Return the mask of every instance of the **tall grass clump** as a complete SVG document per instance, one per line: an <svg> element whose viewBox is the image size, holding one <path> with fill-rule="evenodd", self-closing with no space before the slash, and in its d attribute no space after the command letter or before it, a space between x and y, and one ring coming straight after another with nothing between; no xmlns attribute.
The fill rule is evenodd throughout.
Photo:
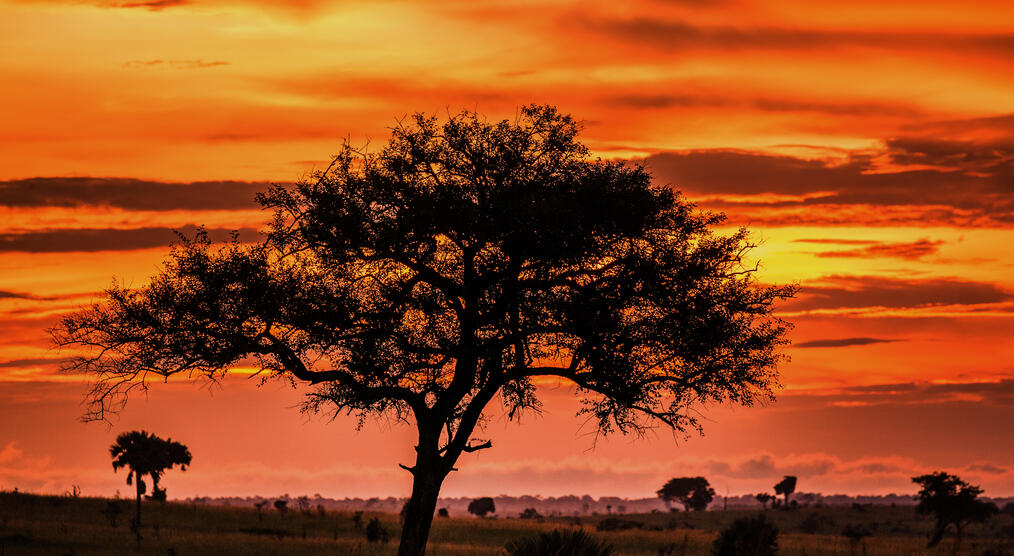
<svg viewBox="0 0 1014 556"><path fill-rule="evenodd" d="M549 532L544 532L534 536L515 540L506 544L505 551L507 556L612 556L616 554L612 546L603 541L599 541L589 535L582 530L570 530L562 531L555 529Z"/></svg>

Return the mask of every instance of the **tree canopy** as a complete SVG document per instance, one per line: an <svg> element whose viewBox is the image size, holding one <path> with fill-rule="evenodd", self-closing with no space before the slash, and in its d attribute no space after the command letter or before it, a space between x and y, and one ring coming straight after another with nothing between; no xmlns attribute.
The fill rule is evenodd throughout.
<svg viewBox="0 0 1014 556"><path fill-rule="evenodd" d="M130 470L125 483L134 485L137 498L135 524L140 525L141 496L147 492L147 485L142 478L148 475L152 481L152 492L150 499L164 501L166 496L165 489L159 487L159 483L163 474L174 466L179 466L184 472L193 459L189 450L185 445L170 439L164 439L142 430L121 433L109 450L114 471L124 467Z"/></svg>
<svg viewBox="0 0 1014 556"><path fill-rule="evenodd" d="M496 512L494 500L490 497L481 497L471 500L467 508L468 512L479 517L483 517L488 514Z"/></svg>
<svg viewBox="0 0 1014 556"><path fill-rule="evenodd" d="M121 407L130 391L177 374L219 377L238 363L258 365L264 373L309 385L305 410L356 414L361 420L384 413L415 424L419 434L414 465L404 465L415 477L403 532L402 553L422 554L441 483L461 454L491 446L472 437L489 403L499 396L510 419L539 408L535 377L554 377L572 382L582 394L583 410L602 433L639 431L658 422L682 433L699 430L697 411L707 404L730 401L747 405L771 398L788 324L771 315L775 301L793 295L794 287L759 284L746 257L753 245L746 230L715 234L723 216L699 211L668 185L655 185L642 165L593 160L577 138L580 123L548 106L528 106L512 121L489 122L468 110L443 121L420 114L394 126L389 143L377 152L363 152L345 145L328 168L292 186L275 186L257 199L274 217L261 243L213 246L203 231L173 246L162 270L140 289L113 284L100 304L63 318L52 334L57 345L86 348L66 368L96 375L90 417Z"/></svg>
<svg viewBox="0 0 1014 556"><path fill-rule="evenodd" d="M714 498L715 491L704 477L681 477L671 479L656 493L667 505L673 502L678 502L683 505L685 510L704 511Z"/></svg>
<svg viewBox="0 0 1014 556"><path fill-rule="evenodd" d="M789 496L795 492L798 477L785 475L782 480L773 487L776 495L784 495L784 506L787 510L789 507Z"/></svg>

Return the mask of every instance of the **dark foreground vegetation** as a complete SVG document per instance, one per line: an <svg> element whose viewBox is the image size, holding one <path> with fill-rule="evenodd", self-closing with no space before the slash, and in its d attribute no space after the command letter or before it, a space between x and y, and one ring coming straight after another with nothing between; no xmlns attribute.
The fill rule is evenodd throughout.
<svg viewBox="0 0 1014 556"><path fill-rule="evenodd" d="M0 495L0 555L58 555L139 554L168 555L331 554L382 555L396 554L400 530L399 515L321 511L315 508L238 508L174 502L145 504L145 521L139 541L131 530L132 500L33 495L3 491ZM519 551L522 546L536 546L544 533L543 544L574 537L578 529L599 547L599 554L668 556L712 553L721 531L750 530L749 524L732 527L735 521L754 517L762 512L746 510L712 511L543 518L531 513L529 518L499 516L495 519L458 516L436 519L429 547L431 555L508 554L538 553ZM777 529L778 555L823 555L952 554L954 539L950 533L934 548L926 548L927 538L935 528L934 518L916 513L912 506L858 506L817 507L764 511L765 521ZM1001 512L966 530L959 554L987 556L1014 555L1014 516Z"/></svg>

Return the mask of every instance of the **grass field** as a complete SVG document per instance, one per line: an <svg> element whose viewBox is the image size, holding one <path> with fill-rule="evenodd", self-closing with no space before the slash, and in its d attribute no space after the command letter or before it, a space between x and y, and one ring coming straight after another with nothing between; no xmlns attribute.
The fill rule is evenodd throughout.
<svg viewBox="0 0 1014 556"><path fill-rule="evenodd" d="M345 554L366 556L396 554L399 527L397 515L365 513L363 522L378 516L392 539L387 543L367 543L364 531L353 523L352 514L289 511L284 515L266 507L260 516L254 508L221 507L180 503L144 503L142 537L139 544L129 527L133 507L131 499L112 502L123 510L113 523L106 512L109 499L42 496L0 492L0 556L37 555L151 554L168 556L205 555L290 555ZM498 554L508 540L558 528L583 528L614 546L621 555L675 555L708 554L716 533L737 518L757 512L731 511L611 516L640 524L640 528L617 531L597 531L604 516L547 518L543 520L450 518L435 519L428 555L441 556ZM916 516L912 507L846 507L802 508L791 511L768 510L767 515L779 526L780 555L837 555L952 554L953 539L949 538L934 550L925 550L926 535L932 524L929 519ZM960 554L996 556L1002 554L1014 555L1011 515L1000 515L983 525L970 527ZM854 549L840 533L847 524L863 524L874 533Z"/></svg>

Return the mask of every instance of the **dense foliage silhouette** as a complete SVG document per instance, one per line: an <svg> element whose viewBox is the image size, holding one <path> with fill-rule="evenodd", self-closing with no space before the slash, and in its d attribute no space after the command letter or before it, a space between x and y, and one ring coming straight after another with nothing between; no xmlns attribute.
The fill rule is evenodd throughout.
<svg viewBox="0 0 1014 556"><path fill-rule="evenodd" d="M715 491L704 477L681 477L670 479L662 488L657 491L657 495L669 506L673 502L677 502L683 505L685 510L704 511L713 500L715 495Z"/></svg>
<svg viewBox="0 0 1014 556"><path fill-rule="evenodd" d="M927 546L931 548L937 546L948 528L953 525L955 529L955 541L954 554L958 553L965 528L968 524L983 522L999 511L995 504L977 499L984 491L979 487L965 482L958 477L944 472L938 472L915 477L911 480L922 488L916 496L918 503L915 510L919 513L935 515L937 521Z"/></svg>
<svg viewBox="0 0 1014 556"><path fill-rule="evenodd" d="M479 517L484 517L488 514L496 512L495 504L493 499L489 497L481 497L475 499L470 502L467 508L468 512Z"/></svg>
<svg viewBox="0 0 1014 556"><path fill-rule="evenodd" d="M490 122L467 110L446 120L418 115L394 127L389 143L378 152L360 152L346 144L329 167L292 187L275 186L258 200L275 217L261 244L214 247L201 231L173 247L163 269L140 289L113 284L102 303L63 318L53 332L55 344L92 350L70 360L67 369L95 374L89 417L101 419L149 381L179 374L218 377L240 362L309 386L305 410L355 414L361 419L384 414L416 425L415 462L402 466L413 475L413 491L405 514L400 555L424 553L441 484L462 454L491 447L491 442L472 438L490 401L498 398L510 420L539 409L535 377L552 377L572 382L582 394L583 410L602 432L639 432L657 422L684 434L699 430L698 408L728 400L746 405L771 398L788 324L771 315L775 301L793 295L794 286L759 285L747 257L752 245L746 230L718 236L711 229L724 221L722 215L699 212L669 186L654 185L643 166L593 160L577 138L580 124L550 106L528 106L512 121Z"/></svg>
<svg viewBox="0 0 1014 556"><path fill-rule="evenodd" d="M789 498L795 491L797 483L797 477L786 475L782 480L773 487L776 495L784 495L784 509L790 509Z"/></svg>

